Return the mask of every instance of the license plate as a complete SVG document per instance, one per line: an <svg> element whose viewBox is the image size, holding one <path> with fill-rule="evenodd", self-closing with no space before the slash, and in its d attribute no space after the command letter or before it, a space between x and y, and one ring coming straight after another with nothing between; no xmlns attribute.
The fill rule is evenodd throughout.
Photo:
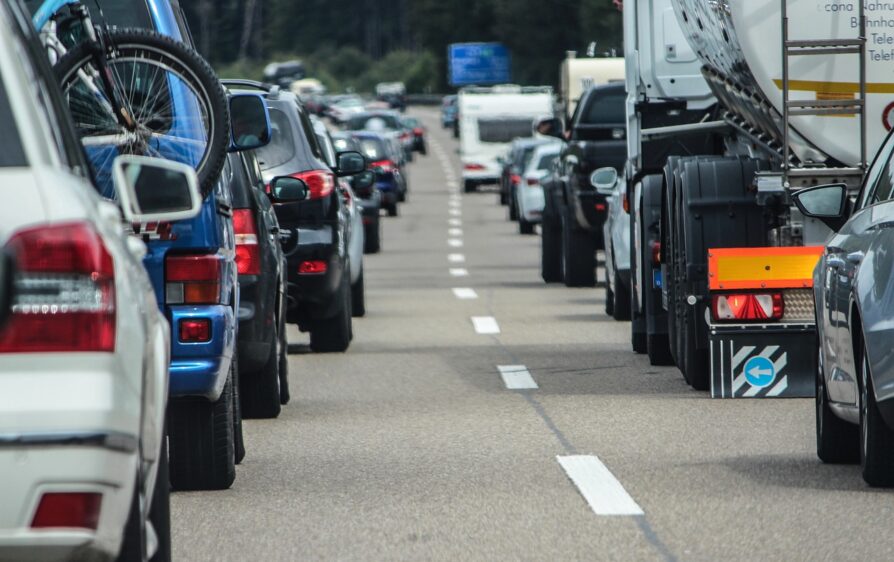
<svg viewBox="0 0 894 562"><path fill-rule="evenodd" d="M653 271L653 288L659 289L663 286L662 275L661 270L657 269Z"/></svg>

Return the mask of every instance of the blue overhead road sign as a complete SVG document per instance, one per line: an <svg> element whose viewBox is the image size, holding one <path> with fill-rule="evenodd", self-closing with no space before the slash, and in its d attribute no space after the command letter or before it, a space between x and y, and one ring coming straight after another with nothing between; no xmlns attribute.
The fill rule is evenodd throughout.
<svg viewBox="0 0 894 562"><path fill-rule="evenodd" d="M501 84L511 82L510 61L510 56L506 47L499 43L461 43L448 45L449 76L450 84L454 86Z"/></svg>

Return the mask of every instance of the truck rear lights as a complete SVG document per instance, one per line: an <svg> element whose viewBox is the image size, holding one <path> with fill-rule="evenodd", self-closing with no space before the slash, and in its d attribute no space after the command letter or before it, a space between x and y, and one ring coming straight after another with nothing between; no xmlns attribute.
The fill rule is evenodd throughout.
<svg viewBox="0 0 894 562"><path fill-rule="evenodd" d="M304 181L308 187L308 200L321 199L330 195L334 189L336 184L336 179L334 174L329 171L323 170L311 170L290 175L293 177Z"/></svg>
<svg viewBox="0 0 894 562"><path fill-rule="evenodd" d="M651 257L653 265L660 265L661 259L661 243L658 241L653 241L650 243Z"/></svg>
<svg viewBox="0 0 894 562"><path fill-rule="evenodd" d="M116 323L114 269L113 259L93 226L87 223L70 223L46 226L20 231L11 237L7 247L16 255L19 270L15 282L16 293L12 307L12 318L0 334L0 353L32 352L112 352L115 347Z"/></svg>
<svg viewBox="0 0 894 562"><path fill-rule="evenodd" d="M52 492L43 494L31 523L30 528L76 528L97 530L102 498L102 494L81 492L75 493Z"/></svg>
<svg viewBox="0 0 894 562"><path fill-rule="evenodd" d="M261 261L260 248L258 244L258 234L256 222L251 209L234 209L233 214L233 221L235 236L236 261L238 273L242 275L259 275L261 270Z"/></svg>
<svg viewBox="0 0 894 562"><path fill-rule="evenodd" d="M467 163L462 167L467 171L482 171L486 169L484 165L476 163Z"/></svg>
<svg viewBox="0 0 894 562"><path fill-rule="evenodd" d="M712 300L712 315L714 320L720 322L727 322L742 321L747 322L779 320L784 316L784 301L781 293L744 293L737 294L713 295Z"/></svg>
<svg viewBox="0 0 894 562"><path fill-rule="evenodd" d="M223 261L221 257L215 254L203 255L175 255L166 257L165 278L166 283L165 298L167 304L218 304L221 300L221 283L223 272Z"/></svg>
<svg viewBox="0 0 894 562"><path fill-rule="evenodd" d="M203 343L211 340L211 324L210 319L181 319L179 322L179 331L178 338L181 343Z"/></svg>
<svg viewBox="0 0 894 562"><path fill-rule="evenodd" d="M325 274L328 269L328 265L326 261L322 260L310 260L301 262L298 269L298 273L302 275L316 275Z"/></svg>
<svg viewBox="0 0 894 562"><path fill-rule="evenodd" d="M372 162L370 166L373 168L380 168L382 172L393 172L397 167L394 162L388 159L385 159Z"/></svg>

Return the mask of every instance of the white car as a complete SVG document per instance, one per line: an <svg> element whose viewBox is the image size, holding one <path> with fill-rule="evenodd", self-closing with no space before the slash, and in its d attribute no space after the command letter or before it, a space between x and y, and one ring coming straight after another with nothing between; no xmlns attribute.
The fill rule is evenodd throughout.
<svg viewBox="0 0 894 562"><path fill-rule="evenodd" d="M605 244L606 297L605 312L617 320L629 320L631 308L630 220L629 207L626 197L626 183L613 167L596 169L591 176L591 182L597 192L607 196L608 215L603 226L603 233Z"/></svg>
<svg viewBox="0 0 894 562"><path fill-rule="evenodd" d="M349 120L351 116L362 113L366 110L363 102L360 98L351 96L340 99L332 104L329 108L328 114L332 121L338 124L344 123Z"/></svg>
<svg viewBox="0 0 894 562"><path fill-rule="evenodd" d="M116 161L116 185L123 207L100 197L89 178L81 146L72 129L51 69L18 3L0 1L0 195L0 242L18 263L10 317L0 333L0 560L106 559L115 557L168 559L170 552L167 467L164 425L168 391L169 330L141 261L147 249L141 240L125 233L125 224L148 217L139 212L140 188L147 172L166 170L186 183L194 216L200 201L194 172L176 164L133 157ZM158 213L155 220L174 219L178 214Z"/></svg>
<svg viewBox="0 0 894 562"><path fill-rule="evenodd" d="M521 180L518 186L513 190L517 212L520 234L534 234L534 224L541 223L545 202L542 181L549 173L557 159L562 148L562 142L549 142L536 147L521 174Z"/></svg>

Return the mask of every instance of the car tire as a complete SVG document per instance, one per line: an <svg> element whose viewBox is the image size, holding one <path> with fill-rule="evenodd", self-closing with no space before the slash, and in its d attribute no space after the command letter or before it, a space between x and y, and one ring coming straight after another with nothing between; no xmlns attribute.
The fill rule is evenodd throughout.
<svg viewBox="0 0 894 562"><path fill-rule="evenodd" d="M356 282L352 285L351 290L352 294L351 298L352 308L352 317L362 317L366 315L365 302L365 291L364 272L362 268L360 274Z"/></svg>
<svg viewBox="0 0 894 562"><path fill-rule="evenodd" d="M613 292L614 302L612 316L616 321L625 321L630 320L631 312L631 297L628 288L623 283L616 269L613 275L613 285L615 288Z"/></svg>
<svg viewBox="0 0 894 562"><path fill-rule="evenodd" d="M501 191L499 195L499 204L503 206L509 205L508 204L508 194L505 192Z"/></svg>
<svg viewBox="0 0 894 562"><path fill-rule="evenodd" d="M282 339L279 334L279 327L274 332L270 351L264 365L259 371L241 376L240 381L241 412L244 417L250 419L270 419L277 418L281 412L281 375L280 371L282 351Z"/></svg>
<svg viewBox="0 0 894 562"><path fill-rule="evenodd" d="M146 531L142 522L140 494L142 477L139 470L135 480L131 504L123 532L122 543L116 561L125 562L137 561L146 559L147 545Z"/></svg>
<svg viewBox="0 0 894 562"><path fill-rule="evenodd" d="M564 273L564 282L567 287L592 287L596 285L596 274L595 241L590 232L574 229L570 223L570 219L562 218L562 238Z"/></svg>
<svg viewBox="0 0 894 562"><path fill-rule="evenodd" d="M648 355L650 365L657 366L666 366L674 364L674 360L671 354L669 339L668 334L648 334L646 337L646 352Z"/></svg>
<svg viewBox="0 0 894 562"><path fill-rule="evenodd" d="M399 191L398 197L398 201L399 203L403 203L407 201L407 193L406 189Z"/></svg>
<svg viewBox="0 0 894 562"><path fill-rule="evenodd" d="M389 217L394 217L398 216L398 205L397 203L393 203L388 205L387 209L387 213Z"/></svg>
<svg viewBox="0 0 894 562"><path fill-rule="evenodd" d="M168 562L172 561L170 513L170 481L167 436L165 432L160 450L155 487L150 505L149 520L155 532L157 540L157 549L155 555L150 558L150 562Z"/></svg>
<svg viewBox="0 0 894 562"><path fill-rule="evenodd" d="M365 254L374 254L379 252L381 248L381 224L379 219L377 216L371 224L367 225L365 232L364 251Z"/></svg>
<svg viewBox="0 0 894 562"><path fill-rule="evenodd" d="M610 286L606 285L605 297L604 308L605 314L610 317L614 317L614 311L615 299L614 294Z"/></svg>
<svg viewBox="0 0 894 562"><path fill-rule="evenodd" d="M289 371L288 354L288 341L285 322L286 314L285 307L282 306L280 316L280 328L281 350L279 361L280 387L280 401L281 405L287 405L290 400L290 387L288 375Z"/></svg>
<svg viewBox="0 0 894 562"><path fill-rule="evenodd" d="M238 364L238 356L234 356L231 369L233 384L233 414L234 436L234 446L235 464L240 465L246 454L243 435L242 412L242 404L240 396L240 374Z"/></svg>
<svg viewBox="0 0 894 562"><path fill-rule="evenodd" d="M816 412L816 426L817 456L822 462L830 464L852 464L859 463L861 458L860 445L861 434L858 426L843 420L834 414L828 402L823 369L822 353L818 346L819 359L816 380L816 394L815 398Z"/></svg>
<svg viewBox="0 0 894 562"><path fill-rule="evenodd" d="M233 380L229 377L220 396L214 403L203 399L191 400L174 400L169 405L169 446L171 486L177 490L217 490L228 489L235 479L235 446L233 400Z"/></svg>
<svg viewBox="0 0 894 562"><path fill-rule="evenodd" d="M471 193L475 192L477 188L477 184L473 181L471 180L464 180L464 192L467 193Z"/></svg>
<svg viewBox="0 0 894 562"><path fill-rule="evenodd" d="M562 254L561 241L561 229L551 215L544 214L543 221L541 228L541 276L545 283L557 283L563 280L562 273L561 252Z"/></svg>
<svg viewBox="0 0 894 562"><path fill-rule="evenodd" d="M514 192L510 192L508 207L508 221L518 221L520 217L517 205L515 198Z"/></svg>
<svg viewBox="0 0 894 562"><path fill-rule="evenodd" d="M310 349L317 353L334 353L346 351L349 347L352 335L352 318L351 289L349 271L345 270L342 282L334 297L339 304L337 311L332 317L316 321L310 331Z"/></svg>
<svg viewBox="0 0 894 562"><path fill-rule="evenodd" d="M885 422L880 411L875 397L874 388L865 347L860 355L860 362L861 366L860 375L861 382L860 387L860 456L863 480L872 487L894 487L894 432Z"/></svg>
<svg viewBox="0 0 894 562"><path fill-rule="evenodd" d="M535 224L526 220L523 218L519 218L518 222L519 228L519 233L523 235L531 235L535 234Z"/></svg>

